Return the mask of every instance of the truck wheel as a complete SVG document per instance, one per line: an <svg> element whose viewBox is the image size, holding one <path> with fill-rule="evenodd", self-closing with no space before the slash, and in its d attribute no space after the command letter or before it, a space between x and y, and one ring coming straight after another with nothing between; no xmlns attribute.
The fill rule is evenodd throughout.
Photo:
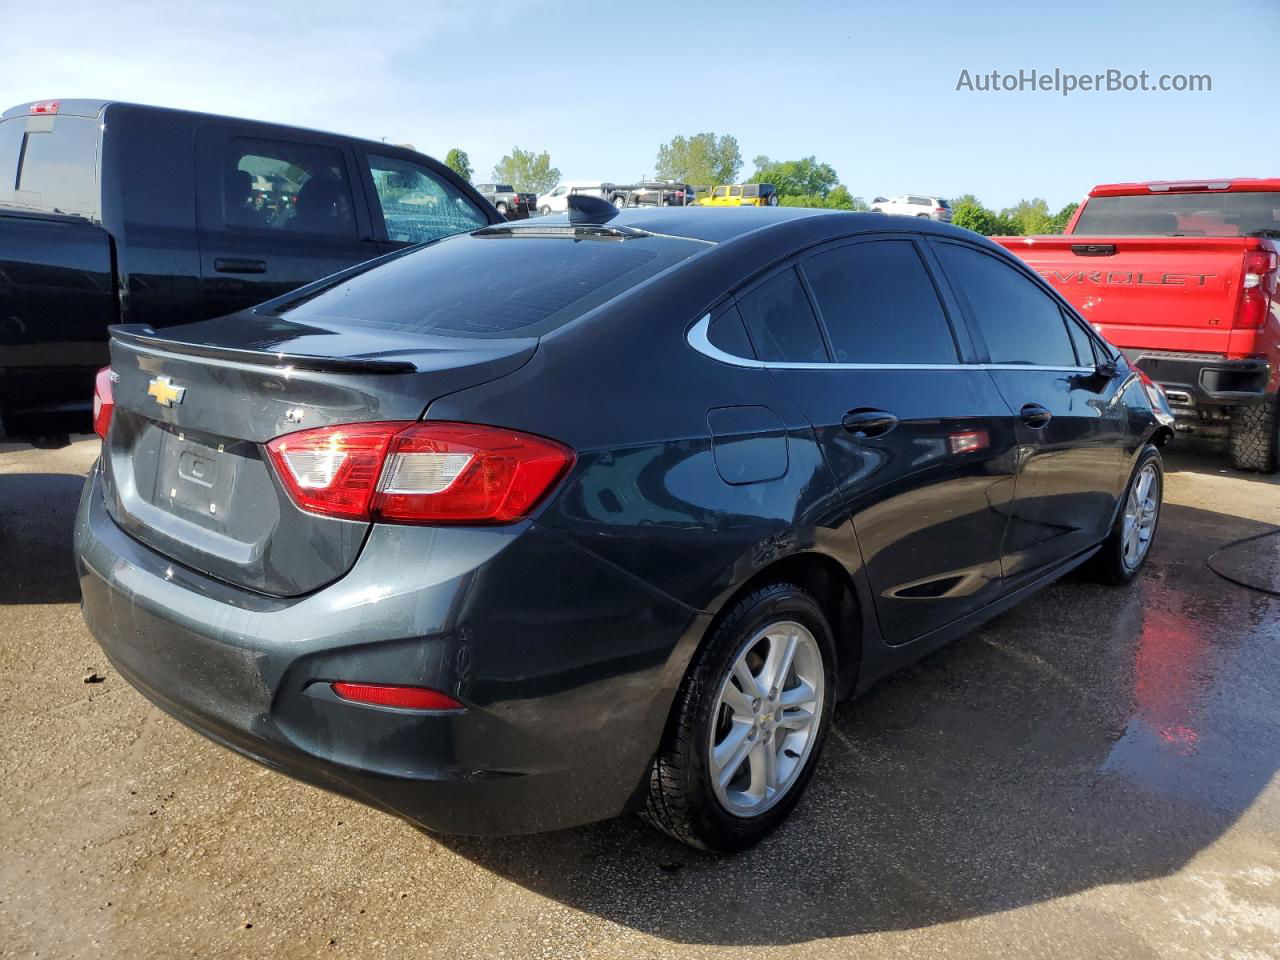
<svg viewBox="0 0 1280 960"><path fill-rule="evenodd" d="M1280 395L1252 403L1238 405L1232 409L1229 434L1229 449L1231 465L1238 469L1269 473L1280 470Z"/></svg>
<svg viewBox="0 0 1280 960"><path fill-rule="evenodd" d="M703 644L680 687L663 741L652 767L644 818L679 841L706 850L730 853L753 845L778 826L798 800L812 774L831 719L835 686L833 635L825 615L812 596L796 585L779 581L739 599Z"/></svg>
<svg viewBox="0 0 1280 960"><path fill-rule="evenodd" d="M507 206L504 202L500 202L496 204L496 211L505 216L507 213Z"/></svg>

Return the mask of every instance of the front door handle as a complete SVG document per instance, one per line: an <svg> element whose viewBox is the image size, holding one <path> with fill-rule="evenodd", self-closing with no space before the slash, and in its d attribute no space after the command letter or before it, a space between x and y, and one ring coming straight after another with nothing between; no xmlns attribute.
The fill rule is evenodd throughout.
<svg viewBox="0 0 1280 960"><path fill-rule="evenodd" d="M1047 408L1035 403L1026 403L1021 409L1020 414L1023 421L1026 425L1034 429L1040 429L1047 425L1052 418L1052 414Z"/></svg>
<svg viewBox="0 0 1280 960"><path fill-rule="evenodd" d="M842 420L843 427L856 437L863 438L872 438L885 435L895 427L899 421L897 417L890 413L875 409L860 408L847 412Z"/></svg>
<svg viewBox="0 0 1280 960"><path fill-rule="evenodd" d="M217 258L214 262L215 271L223 273L250 274L261 274L266 272L266 261L257 259L225 258Z"/></svg>

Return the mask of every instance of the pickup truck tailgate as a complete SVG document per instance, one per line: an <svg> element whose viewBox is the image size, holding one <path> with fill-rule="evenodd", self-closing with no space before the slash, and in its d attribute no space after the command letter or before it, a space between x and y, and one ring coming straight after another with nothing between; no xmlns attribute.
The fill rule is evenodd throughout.
<svg viewBox="0 0 1280 960"><path fill-rule="evenodd" d="M1247 331L1233 351L1233 321L1239 305L1246 249L1262 249L1265 241L1251 238L1171 237L1107 237L1039 236L992 238L1028 263L1084 315L1106 338L1119 347L1144 347L1158 341L1165 350L1231 355L1252 340L1256 331Z"/></svg>

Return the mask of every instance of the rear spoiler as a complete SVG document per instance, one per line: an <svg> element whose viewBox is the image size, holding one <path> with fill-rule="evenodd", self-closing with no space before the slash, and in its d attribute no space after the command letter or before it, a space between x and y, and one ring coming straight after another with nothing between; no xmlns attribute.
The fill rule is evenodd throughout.
<svg viewBox="0 0 1280 960"><path fill-rule="evenodd" d="M110 339L124 345L162 350L169 353L266 366L341 373L390 374L415 373L417 366L409 361L353 357L327 357L226 347L168 339L160 335L151 327L139 324L113 325L108 328Z"/></svg>

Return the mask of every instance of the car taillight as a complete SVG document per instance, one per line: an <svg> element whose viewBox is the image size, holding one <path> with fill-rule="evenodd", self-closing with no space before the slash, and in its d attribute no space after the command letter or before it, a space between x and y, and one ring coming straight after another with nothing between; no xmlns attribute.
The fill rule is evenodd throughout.
<svg viewBox="0 0 1280 960"><path fill-rule="evenodd" d="M50 115L59 113L60 103L59 99L32 103L29 108L29 114L34 115L48 114Z"/></svg>
<svg viewBox="0 0 1280 960"><path fill-rule="evenodd" d="M423 710L465 710L464 704L449 696L438 691L421 687L398 685L360 683L337 681L329 685L338 697L345 700L381 706Z"/></svg>
<svg viewBox="0 0 1280 960"><path fill-rule="evenodd" d="M113 414L114 407L111 370L109 366L100 369L95 378L93 402L93 420L94 432L106 441Z"/></svg>
<svg viewBox="0 0 1280 960"><path fill-rule="evenodd" d="M1271 307L1271 301L1276 292L1277 259L1275 254L1267 251L1250 251L1245 254L1244 269L1240 303L1235 320L1235 328L1260 329L1264 326Z"/></svg>
<svg viewBox="0 0 1280 960"><path fill-rule="evenodd" d="M328 516L406 524L507 524L526 516L575 462L575 452L554 441L504 428L452 422L412 422L399 421L331 426L287 434L265 445L291 498L304 510Z"/></svg>

